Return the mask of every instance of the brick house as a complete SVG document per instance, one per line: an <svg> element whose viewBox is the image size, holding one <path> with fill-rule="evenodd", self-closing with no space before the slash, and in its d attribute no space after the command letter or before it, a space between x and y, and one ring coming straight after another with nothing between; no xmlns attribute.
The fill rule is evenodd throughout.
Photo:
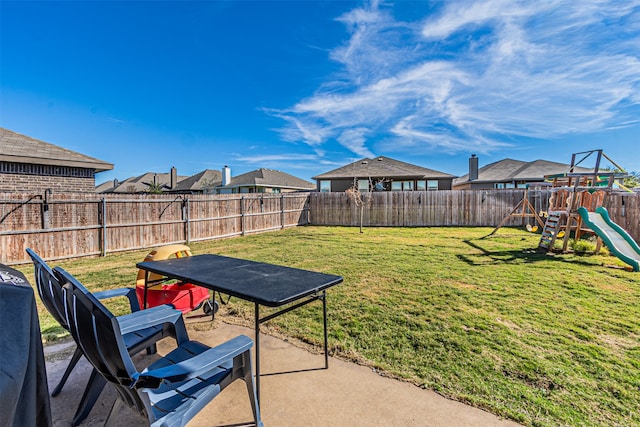
<svg viewBox="0 0 640 427"><path fill-rule="evenodd" d="M0 192L22 192L41 193L49 189L56 193L81 192L91 193L95 192L95 174L104 171L113 169L113 164L109 163L39 140L0 127Z"/></svg>

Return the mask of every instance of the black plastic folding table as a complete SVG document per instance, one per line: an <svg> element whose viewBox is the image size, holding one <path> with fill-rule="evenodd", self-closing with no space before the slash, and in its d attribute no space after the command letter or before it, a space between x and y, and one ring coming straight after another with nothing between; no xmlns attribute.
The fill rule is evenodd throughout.
<svg viewBox="0 0 640 427"><path fill-rule="evenodd" d="M204 254L187 257L137 263L136 267L145 271L145 289L144 304L146 308L146 291L149 273L155 273L170 278L198 285L228 295L252 302L255 306L255 366L257 395L260 399L260 357L259 328L260 324L317 300L322 300L323 307L325 370L328 366L328 346L326 289L342 282L344 277L283 266L211 254ZM270 307L287 307L260 319L259 305Z"/></svg>

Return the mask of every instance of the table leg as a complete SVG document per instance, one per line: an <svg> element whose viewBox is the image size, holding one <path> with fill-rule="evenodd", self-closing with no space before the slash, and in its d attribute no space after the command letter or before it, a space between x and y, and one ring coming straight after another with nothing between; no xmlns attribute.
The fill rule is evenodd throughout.
<svg viewBox="0 0 640 427"><path fill-rule="evenodd" d="M256 391L258 403L260 402L260 342L259 337L260 329L259 304L255 302L255 317L254 321L255 327L255 377Z"/></svg>
<svg viewBox="0 0 640 427"><path fill-rule="evenodd" d="M323 307L323 312L324 334L324 340L325 362L325 369L328 369L328 343L327 320L327 310L326 295L326 291L323 291L322 297Z"/></svg>
<svg viewBox="0 0 640 427"><path fill-rule="evenodd" d="M212 316L212 323L215 319L215 291L212 291L212 296L211 300L212 306L211 304ZM204 302L208 304L210 302Z"/></svg>

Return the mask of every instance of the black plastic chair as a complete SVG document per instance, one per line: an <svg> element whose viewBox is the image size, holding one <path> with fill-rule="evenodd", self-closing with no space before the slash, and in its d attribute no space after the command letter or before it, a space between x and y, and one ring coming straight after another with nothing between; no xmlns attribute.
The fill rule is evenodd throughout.
<svg viewBox="0 0 640 427"><path fill-rule="evenodd" d="M86 357L107 381L116 389L118 397L111 410L105 425L109 425L124 404L128 406L154 426L183 426L197 414L225 388L234 381L240 379L245 381L256 426L262 426L253 378L250 352L253 342L249 337L241 335L216 347L211 348L199 342L181 336L177 348L155 362L140 373L129 356L122 334L129 330L72 276L57 266L54 271L61 279L66 295L66 311L71 333ZM154 325L153 320L149 319L145 326Z"/></svg>
<svg viewBox="0 0 640 427"><path fill-rule="evenodd" d="M169 336L182 339L186 338L187 334L180 312L168 306L160 306L150 310L140 311L134 288L123 288L94 293L94 296L99 299L118 297L128 297L132 314L119 317L122 325L132 325L129 332L122 334L125 344L130 354L135 354L145 349L150 354L155 353L155 343L162 338ZM69 326L66 316L62 285L50 267L32 249L26 249L34 264L35 282L37 290L41 300L48 311L63 328L69 331ZM90 376L71 425L76 426L84 420L90 412L107 382L94 368ZM70 374L83 354L80 348L76 349L60 381L51 394L55 397L60 393ZM138 327L140 315L146 318L151 317L165 320L152 327Z"/></svg>

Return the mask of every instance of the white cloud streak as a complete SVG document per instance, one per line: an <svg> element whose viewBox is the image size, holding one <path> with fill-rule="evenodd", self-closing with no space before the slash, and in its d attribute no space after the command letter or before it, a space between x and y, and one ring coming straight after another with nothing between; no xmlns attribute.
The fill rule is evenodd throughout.
<svg viewBox="0 0 640 427"><path fill-rule="evenodd" d="M485 0L442 2L440 10L426 12L411 22L401 22L393 18L393 10L374 3L352 10L337 19L346 26L351 38L331 53L331 59L343 65L343 72L329 80L312 95L286 110L270 111L287 122L280 132L285 140L306 143L316 148L333 139L359 156L371 156L376 144L411 151L441 150L453 153L463 151L487 152L508 145L516 138L552 138L573 133L587 133L637 124L640 99L640 0L542 1Z"/></svg>
<svg viewBox="0 0 640 427"><path fill-rule="evenodd" d="M237 155L235 159L242 162L251 163L281 162L292 161L314 161L318 160L318 156L310 154L299 154L293 153L291 154L260 155L253 156L249 156Z"/></svg>
<svg viewBox="0 0 640 427"><path fill-rule="evenodd" d="M266 155L258 155L250 156L238 154L234 156L235 161L248 165L260 164L264 167L275 169L293 169L308 170L315 167L319 164L327 166L337 167L341 163L326 160L324 152L318 151L314 154L309 154L289 153Z"/></svg>

